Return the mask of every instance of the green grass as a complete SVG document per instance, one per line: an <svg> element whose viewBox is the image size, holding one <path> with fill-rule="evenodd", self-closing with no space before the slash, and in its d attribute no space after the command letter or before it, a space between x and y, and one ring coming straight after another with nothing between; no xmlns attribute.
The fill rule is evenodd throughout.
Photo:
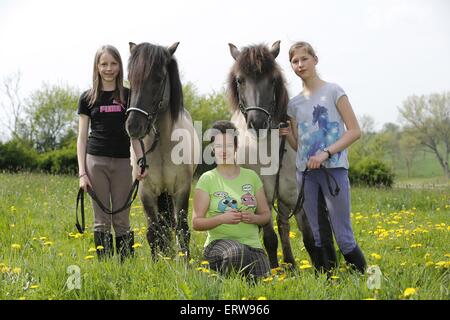
<svg viewBox="0 0 450 320"><path fill-rule="evenodd" d="M449 299L450 229L450 188L423 189L411 188L377 189L352 188L352 216L355 235L366 256L369 265L378 265L382 272L381 285L378 290L370 290L367 285L368 275L360 276L345 269L340 255L341 265L334 280L328 280L323 276L317 276L304 260L309 260L302 244L300 233L292 220L292 242L295 258L305 268L293 273L284 273L281 269L272 277L255 285L250 285L238 275L224 278L211 272L201 264L205 233L191 232L191 261L177 255L153 262L150 258L150 250L145 238L145 218L139 202L134 203L131 213L132 225L136 233L136 242L143 246L136 249L136 257L122 264L115 258L106 262L98 262L96 258L86 260L85 256L96 255L88 250L93 247L92 222L92 211L87 200L87 219L90 231L78 238L74 224L74 208L78 180L74 177L37 174L0 174L0 299L244 299L256 299L263 296L269 299L364 299L368 298L387 299ZM81 271L81 289L70 290L66 284L70 275L66 269L72 265L78 266ZM406 288L416 288L416 293L409 297L403 297Z"/></svg>

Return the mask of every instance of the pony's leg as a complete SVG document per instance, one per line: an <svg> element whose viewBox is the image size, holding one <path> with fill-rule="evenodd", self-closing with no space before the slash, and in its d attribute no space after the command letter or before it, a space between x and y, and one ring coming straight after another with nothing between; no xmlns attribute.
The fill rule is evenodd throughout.
<svg viewBox="0 0 450 320"><path fill-rule="evenodd" d="M189 203L190 187L188 189L177 193L174 200L174 211L176 214L176 232L178 243L180 247L181 252L185 254L188 259L189 255L189 251L190 233L188 222L188 209Z"/></svg>
<svg viewBox="0 0 450 320"><path fill-rule="evenodd" d="M295 260L292 251L289 234L290 232L289 216L290 210L282 201L278 200L278 209L279 213L276 218L277 218L278 232L280 236L282 247L284 262L290 264L290 269L295 269Z"/></svg>
<svg viewBox="0 0 450 320"><path fill-rule="evenodd" d="M278 243L278 239L273 226L273 221L271 217L271 221L264 226L263 227L263 240L269 259L271 269L276 268L279 266L278 261L277 255Z"/></svg>
<svg viewBox="0 0 450 320"><path fill-rule="evenodd" d="M140 198L144 208L147 218L148 227L147 228L147 239L151 249L152 258L156 260L159 244L159 234L160 234L158 217L157 212L158 214L157 197L143 193L141 193Z"/></svg>
<svg viewBox="0 0 450 320"><path fill-rule="evenodd" d="M158 205L159 229L160 232L159 237L159 246L160 250L165 254L163 255L169 256L173 253L171 243L172 245L172 232L174 228L173 208L173 204L172 197L168 193L164 192L158 196Z"/></svg>

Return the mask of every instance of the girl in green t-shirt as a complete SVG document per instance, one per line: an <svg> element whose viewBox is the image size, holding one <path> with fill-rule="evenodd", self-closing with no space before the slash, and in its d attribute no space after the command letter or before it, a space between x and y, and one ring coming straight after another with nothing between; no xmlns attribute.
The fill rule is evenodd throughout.
<svg viewBox="0 0 450 320"><path fill-rule="evenodd" d="M213 155L217 164L216 168L204 173L199 179L195 190L193 216L192 220L194 230L208 232L205 244L204 255L211 268L222 273L226 273L232 270L255 277L262 277L268 275L270 271L269 261L260 241L258 226L262 226L270 221L270 212L260 178L254 171L243 168L236 164L235 158L237 147L236 127L230 121L216 121L212 127L213 133L211 139L213 146Z"/></svg>

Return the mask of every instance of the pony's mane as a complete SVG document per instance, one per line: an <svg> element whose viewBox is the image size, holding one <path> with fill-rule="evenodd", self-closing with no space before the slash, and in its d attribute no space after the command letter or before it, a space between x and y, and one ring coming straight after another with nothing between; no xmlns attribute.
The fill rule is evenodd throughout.
<svg viewBox="0 0 450 320"><path fill-rule="evenodd" d="M145 80L149 78L150 74L161 73L162 68L167 65L167 70L170 82L170 86L171 90L170 95L170 108L172 119L172 121L175 121L183 110L183 98L182 87L179 74L177 62L173 56L171 56L167 48L147 43L141 43L134 48L131 53L128 64L128 77L130 84L132 90L140 91Z"/></svg>
<svg viewBox="0 0 450 320"><path fill-rule="evenodd" d="M289 100L284 78L281 69L270 51L266 45L261 44L259 45L254 45L243 48L240 54L232 67L228 77L228 92L229 98L233 111L239 110L238 92L237 90L236 79L238 74L257 80L262 77L271 76L274 81L275 85L276 104L278 108L274 116L279 121L285 121L288 101Z"/></svg>

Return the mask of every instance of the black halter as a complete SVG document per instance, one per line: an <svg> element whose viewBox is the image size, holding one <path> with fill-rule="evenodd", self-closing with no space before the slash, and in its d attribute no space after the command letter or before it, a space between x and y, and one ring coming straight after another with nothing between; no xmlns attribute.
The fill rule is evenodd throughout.
<svg viewBox="0 0 450 320"><path fill-rule="evenodd" d="M240 83L238 79L236 79L237 90L238 98L238 105L240 110L246 119L247 119L247 115L249 111L257 111L262 112L266 114L268 118L267 121L268 128L266 129L271 129L272 120L276 107L276 99L275 92L273 96L272 105L267 108L271 111L270 112L265 109L260 107L254 106L247 107L244 102L241 96L240 89Z"/></svg>

